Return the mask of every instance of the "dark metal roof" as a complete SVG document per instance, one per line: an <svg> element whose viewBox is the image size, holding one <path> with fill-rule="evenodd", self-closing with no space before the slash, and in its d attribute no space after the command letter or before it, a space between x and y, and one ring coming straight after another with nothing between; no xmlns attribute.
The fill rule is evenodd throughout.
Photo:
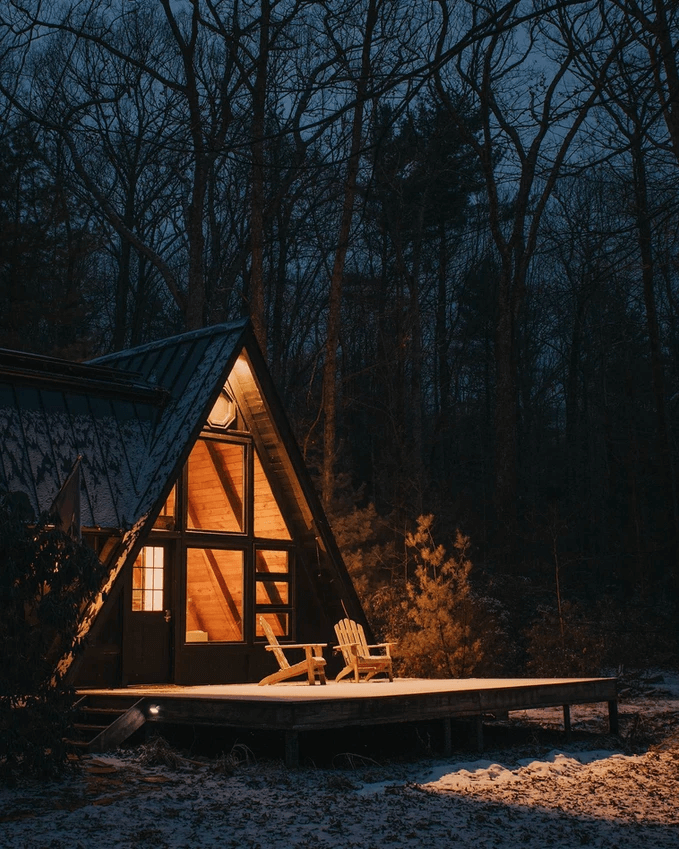
<svg viewBox="0 0 679 849"><path fill-rule="evenodd" d="M135 521L145 518L169 489L218 396L249 332L249 321L245 319L234 323L217 325L97 359L92 364L105 364L118 370L140 375L146 384L165 390L169 396L147 442L143 446L144 456L135 458L141 470L138 480L139 500L135 513Z"/></svg>
<svg viewBox="0 0 679 849"><path fill-rule="evenodd" d="M243 343L249 322L244 321L214 326L80 364L33 355L0 351L0 485L10 490L26 492L36 514L49 508L79 454L82 458L81 518L83 526L139 531L171 483L212 405Z"/></svg>

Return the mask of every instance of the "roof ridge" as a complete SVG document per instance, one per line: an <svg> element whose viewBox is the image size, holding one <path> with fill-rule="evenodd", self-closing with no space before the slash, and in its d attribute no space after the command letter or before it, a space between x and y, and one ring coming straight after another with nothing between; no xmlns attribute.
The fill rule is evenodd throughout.
<svg viewBox="0 0 679 849"><path fill-rule="evenodd" d="M79 361L46 355L3 348L0 348L0 372L20 370L26 372L38 372L42 374L95 376L118 376L127 383L133 378L131 372L123 372L113 367L95 365L95 361Z"/></svg>
<svg viewBox="0 0 679 849"><path fill-rule="evenodd" d="M217 324L157 340L138 346L114 352L86 361L89 364L104 363L124 357L128 357L166 347L172 343L191 341L209 336L245 328L250 322L249 316L234 321Z"/></svg>

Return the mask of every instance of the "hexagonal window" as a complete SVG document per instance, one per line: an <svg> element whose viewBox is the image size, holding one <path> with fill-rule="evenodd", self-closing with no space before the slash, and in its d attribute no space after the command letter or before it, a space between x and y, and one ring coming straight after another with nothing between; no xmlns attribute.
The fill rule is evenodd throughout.
<svg viewBox="0 0 679 849"><path fill-rule="evenodd" d="M210 427L214 428L225 429L229 427L236 419L236 403L223 388L207 420Z"/></svg>

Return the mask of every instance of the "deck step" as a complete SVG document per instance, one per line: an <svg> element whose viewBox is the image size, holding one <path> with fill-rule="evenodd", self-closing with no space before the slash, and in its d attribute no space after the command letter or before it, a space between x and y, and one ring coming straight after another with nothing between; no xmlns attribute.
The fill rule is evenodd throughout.
<svg viewBox="0 0 679 849"><path fill-rule="evenodd" d="M77 703L77 719L72 725L75 739L68 739L64 741L72 750L92 752L104 752L114 750L146 722L144 699L132 699L121 705L116 706L95 704L86 696Z"/></svg>
<svg viewBox="0 0 679 849"><path fill-rule="evenodd" d="M95 732L98 733L108 727L108 724L103 724L105 725L86 723L76 722L72 724L76 730L81 731Z"/></svg>
<svg viewBox="0 0 679 849"><path fill-rule="evenodd" d="M146 721L145 707L146 701L143 697L118 716L106 727L90 740L89 751L100 753L113 750L130 737L133 733L144 725Z"/></svg>
<svg viewBox="0 0 679 849"><path fill-rule="evenodd" d="M85 707L80 708L81 712L88 715L109 716L114 717L123 713L127 710L127 706L123 708L109 707L83 706Z"/></svg>
<svg viewBox="0 0 679 849"><path fill-rule="evenodd" d="M85 740L74 740L65 738L63 741L68 747L85 751L89 751L89 741Z"/></svg>

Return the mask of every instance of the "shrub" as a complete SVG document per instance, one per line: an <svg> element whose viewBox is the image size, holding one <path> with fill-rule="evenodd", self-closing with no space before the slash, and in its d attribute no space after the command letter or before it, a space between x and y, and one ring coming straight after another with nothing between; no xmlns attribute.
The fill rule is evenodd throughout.
<svg viewBox="0 0 679 849"><path fill-rule="evenodd" d="M497 599L476 593L470 579L469 539L458 531L450 557L433 539L434 516L419 516L414 533L395 530L403 521L383 519L370 503L364 507L350 506L332 517L333 531L369 622L377 640L395 642L395 670L402 675L432 677L462 677L474 674L496 674L512 661L513 648L507 638L506 612Z"/></svg>
<svg viewBox="0 0 679 849"><path fill-rule="evenodd" d="M0 493L0 658L0 774L10 780L18 771L46 776L57 771L67 762L64 737L68 730L74 695L63 683L57 671L57 663L62 656L82 647L78 632L79 613L98 591L104 567L92 551L49 523L45 514L34 523L26 497L19 493Z"/></svg>
<svg viewBox="0 0 679 849"><path fill-rule="evenodd" d="M580 677L600 674L604 656L604 643L582 608L563 600L561 607L561 616L556 608L543 607L539 612L539 618L527 629L528 647L528 671L534 675L557 676L576 676Z"/></svg>

